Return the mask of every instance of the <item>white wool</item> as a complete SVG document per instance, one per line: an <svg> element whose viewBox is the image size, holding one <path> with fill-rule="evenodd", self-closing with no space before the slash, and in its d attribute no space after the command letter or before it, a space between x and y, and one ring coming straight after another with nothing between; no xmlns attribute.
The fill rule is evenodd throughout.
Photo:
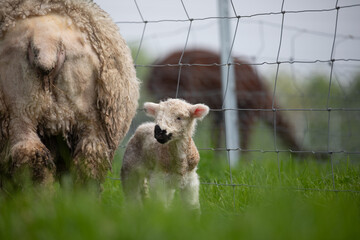
<svg viewBox="0 0 360 240"><path fill-rule="evenodd" d="M193 105L179 99L169 99L158 104L152 103L145 103L144 107L148 115L154 117L155 123L145 123L139 126L129 142L125 151L121 173L123 189L127 198L139 201L146 196L147 188L143 183L149 182L150 188L150 192L153 192L157 199L163 202L165 206L169 206L173 197L174 190L178 189L182 198L187 206L192 209L199 209L199 178L196 172L199 159L199 154L192 138L194 132L197 119L201 119L208 114L209 108L202 104ZM163 144L159 143L154 137L154 133L155 125L170 136L168 141Z"/></svg>

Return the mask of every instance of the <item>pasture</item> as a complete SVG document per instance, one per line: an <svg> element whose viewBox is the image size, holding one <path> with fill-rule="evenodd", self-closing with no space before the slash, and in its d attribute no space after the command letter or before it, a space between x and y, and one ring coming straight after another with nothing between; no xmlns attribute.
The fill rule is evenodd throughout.
<svg viewBox="0 0 360 240"><path fill-rule="evenodd" d="M116 154L111 172L109 172L100 195L91 187L80 189L73 186L71 178L67 176L56 182L53 188L47 189L29 186L23 191L15 193L0 193L0 239L162 239L328 239L357 239L360 233L360 167L356 154L347 154L341 153L333 154L333 165L329 157L319 160L315 157L299 158L287 152L280 152L278 157L276 152L272 151L242 153L239 166L229 167L226 151L218 150L214 145L214 129L212 129L210 113L208 118L198 124L194 140L198 147L201 158L198 169L201 184L200 191L201 216L185 210L181 206L180 196L176 195L171 209L166 210L158 203L149 201L143 208L125 205L121 184L119 176L124 148L128 138L123 141ZM254 132L252 143L249 149L274 149L272 128L259 123ZM135 125L147 120L141 110L135 120ZM313 135L319 138L318 142L323 142L324 135ZM287 149L279 143L278 149Z"/></svg>
<svg viewBox="0 0 360 240"><path fill-rule="evenodd" d="M181 208L179 199L176 197L171 209L166 210L157 203L148 201L143 208L125 205L119 176L123 148L120 148L116 156L112 172L109 173L100 195L92 190L91 186L86 189L77 189L73 187L70 178L64 178L50 189L30 187L21 192L0 195L0 239L209 239L357 239L360 233L360 166L351 162L346 157L333 163L333 170L329 161L318 162L312 159L300 160L286 154L280 154L279 164L275 153L263 153L252 156L253 161L243 161L236 167L229 168L225 155L206 150L200 150L201 159L198 171L202 183L222 183L218 184L201 184L200 195L202 214L198 216ZM196 141L206 141L207 135L197 134ZM334 187L338 190L353 190L348 192L332 192Z"/></svg>

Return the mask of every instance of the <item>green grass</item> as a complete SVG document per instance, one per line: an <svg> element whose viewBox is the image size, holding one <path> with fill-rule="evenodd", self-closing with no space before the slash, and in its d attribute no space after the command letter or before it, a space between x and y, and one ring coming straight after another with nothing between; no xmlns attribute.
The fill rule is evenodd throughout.
<svg viewBox="0 0 360 240"><path fill-rule="evenodd" d="M274 154L249 162L245 162L232 169L230 179L230 171L226 159L219 157L211 151L201 150L202 159L198 170L202 182L228 184L233 183L241 186L201 185L200 193L202 210L200 217L177 206L179 199L175 200L173 209L165 210L156 203L149 203L142 208L124 205L120 181L108 178L104 184L104 190L100 196L89 189L75 189L64 180L64 184L56 183L52 189L31 188L8 196L0 195L0 239L204 239L360 239L360 194L351 192L337 192L309 190L316 189L334 190L331 164L315 162L310 160L301 162L292 159L286 154L280 155L280 166L277 162L277 158ZM335 189L360 191L360 172L359 165L351 164L346 160L334 163ZM117 179L120 167L120 156L118 155L114 164L113 172L108 175Z"/></svg>
<svg viewBox="0 0 360 240"><path fill-rule="evenodd" d="M243 156L239 165L230 170L225 153L204 149L200 151L201 159L198 170L201 182L200 195L201 209L202 213L200 217L179 207L179 195L175 200L173 208L165 211L157 202L149 202L142 208L125 205L120 181L107 178L103 185L103 191L100 196L92 189L80 189L72 187L71 181L67 178L55 183L52 189L34 187L8 195L0 191L0 239L88 239L241 239L302 239L306 240L317 239L360 239L360 192L360 171L360 165L343 154L338 154L331 165L330 160L316 161L309 159L300 161L287 153L253 153ZM273 140L270 132L261 128L255 134L252 149L271 149ZM199 149L212 145L205 123L203 128L200 124L195 138ZM108 176L112 178L119 178L122 154L124 149L120 149L115 158L113 169ZM332 190L341 190L345 192L336 192Z"/></svg>

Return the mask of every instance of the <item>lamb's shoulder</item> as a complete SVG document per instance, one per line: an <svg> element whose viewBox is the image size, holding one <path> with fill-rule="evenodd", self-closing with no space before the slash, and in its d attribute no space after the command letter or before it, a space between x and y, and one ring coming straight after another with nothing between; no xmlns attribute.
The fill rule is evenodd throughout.
<svg viewBox="0 0 360 240"><path fill-rule="evenodd" d="M159 157L159 162L161 167L165 172L172 173L176 174L180 176L184 176L189 173L196 170L197 165L200 159L199 154L194 142L190 137L188 141L182 141L182 143L178 143L177 145L173 145L168 147L164 146L159 147L157 153Z"/></svg>
<svg viewBox="0 0 360 240"><path fill-rule="evenodd" d="M186 152L187 157L188 171L191 171L196 168L200 160L200 156L196 146L193 140L191 138L189 144L189 145Z"/></svg>

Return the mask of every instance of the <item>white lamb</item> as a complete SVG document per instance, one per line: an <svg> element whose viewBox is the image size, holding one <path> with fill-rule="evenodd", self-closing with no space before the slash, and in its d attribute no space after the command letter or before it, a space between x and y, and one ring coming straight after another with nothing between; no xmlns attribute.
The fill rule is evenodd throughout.
<svg viewBox="0 0 360 240"><path fill-rule="evenodd" d="M199 180L196 172L198 163L200 159L198 151L192 138L195 128L197 120L202 118L208 114L210 108L205 105L201 104L192 105L183 100L177 99L169 99L158 104L148 102L143 105L147 115L155 118L155 122L150 122L140 125L130 140L125 152L121 172L121 176L124 193L126 198L131 201L142 202L149 192L151 196L155 195L157 199L163 202L166 207L169 206L174 195L175 189L179 189L181 197L188 208L193 209L200 209L199 196ZM148 189L147 183L151 189Z"/></svg>

